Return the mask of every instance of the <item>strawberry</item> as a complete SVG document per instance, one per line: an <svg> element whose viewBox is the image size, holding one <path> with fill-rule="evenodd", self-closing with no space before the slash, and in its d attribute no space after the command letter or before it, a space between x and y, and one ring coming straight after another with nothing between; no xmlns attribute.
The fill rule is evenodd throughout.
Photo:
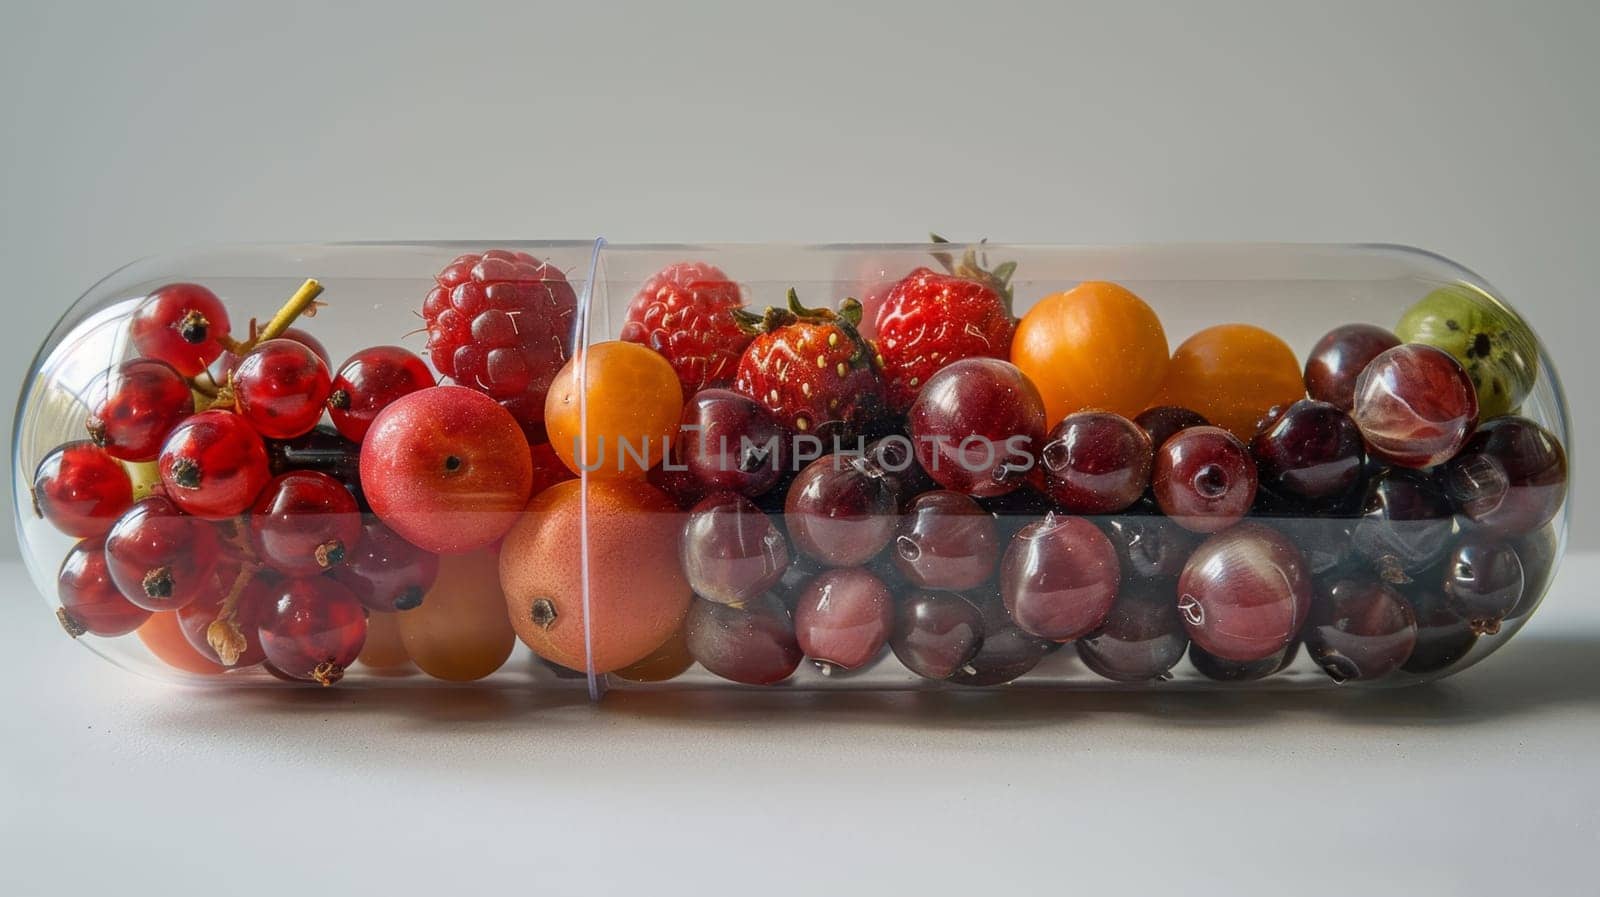
<svg viewBox="0 0 1600 897"><path fill-rule="evenodd" d="M723 384L732 378L741 353L753 338L742 330L731 312L743 306L740 287L715 266L700 262L680 262L666 267L646 281L633 298L627 310L620 338L648 346L667 358L678 375L686 398L709 386Z"/></svg>
<svg viewBox="0 0 1600 897"><path fill-rule="evenodd" d="M837 312L827 309L810 309L802 306L794 289L788 290L788 308L772 307L761 317L742 310L734 314L746 331L756 335L739 360L733 388L767 406L782 424L797 433L810 433L819 437L860 435L881 408L881 388L875 368L875 355L857 331L862 306L854 299L846 299Z"/></svg>
<svg viewBox="0 0 1600 897"><path fill-rule="evenodd" d="M1008 358L1016 324L1010 310L1011 294L1008 282L1016 264L1008 262L989 272L980 266L976 253L969 249L959 264L952 264L948 255L937 254L948 273L937 272L926 267L916 269L893 286L876 312L874 346L882 362L887 405L894 413L904 413L913 402L920 388L934 373L950 363L970 357Z"/></svg>

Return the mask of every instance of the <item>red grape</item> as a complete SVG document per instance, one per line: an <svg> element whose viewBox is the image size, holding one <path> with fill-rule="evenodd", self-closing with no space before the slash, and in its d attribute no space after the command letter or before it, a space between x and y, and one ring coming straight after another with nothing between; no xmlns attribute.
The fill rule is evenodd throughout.
<svg viewBox="0 0 1600 897"><path fill-rule="evenodd" d="M113 580L128 600L145 609L155 611L175 610L198 598L214 585L213 573L222 554L215 523L182 514L174 503L163 497L152 497L135 504L112 527L106 539L107 565Z"/></svg>
<svg viewBox="0 0 1600 897"><path fill-rule="evenodd" d="M680 558L683 571L693 591L707 600L724 604L737 605L760 596L776 585L790 562L788 543L772 519L738 493L720 492L707 498L695 506L687 517L680 545Z"/></svg>
<svg viewBox="0 0 1600 897"><path fill-rule="evenodd" d="M1142 681L1165 678L1169 670L1183 658L1189 640L1177 608L1175 582L1169 579L1147 580L1124 584L1103 626L1075 643L1078 654L1088 668L1100 676L1117 681Z"/></svg>
<svg viewBox="0 0 1600 897"><path fill-rule="evenodd" d="M1475 389L1465 369L1448 352L1424 344L1406 344L1382 352L1363 370L1356 383L1352 416L1374 457L1399 466L1415 468L1431 467L1453 457L1466 441L1479 414Z"/></svg>
<svg viewBox="0 0 1600 897"><path fill-rule="evenodd" d="M285 574L299 576L317 574L341 565L356 547L363 532L359 508L350 493L333 477L313 471L291 471L274 478L261 493L249 516L251 542L261 560Z"/></svg>
<svg viewBox="0 0 1600 897"><path fill-rule="evenodd" d="M673 454L675 461L687 469L688 475L708 490L730 490L751 497L763 494L775 486L788 468L789 444L785 431L768 409L757 401L732 390L713 388L696 392L685 405Z"/></svg>
<svg viewBox="0 0 1600 897"><path fill-rule="evenodd" d="M117 519L132 505L132 483L126 469L116 460L89 441L74 441L56 448L45 457L36 470L32 487L32 501L35 514L49 522L62 533L79 538L103 536Z"/></svg>
<svg viewBox="0 0 1600 897"><path fill-rule="evenodd" d="M985 582L993 573L1000 554L999 539L995 519L971 498L959 492L939 490L923 493L914 500L901 521L893 555L895 568L906 581L920 588L958 590L973 588Z"/></svg>
<svg viewBox="0 0 1600 897"><path fill-rule="evenodd" d="M1378 326L1367 324L1349 324L1334 329L1320 339L1307 356L1304 373L1307 390L1312 399L1331 404L1346 412L1352 411L1357 379L1375 357L1402 344L1393 333Z"/></svg>
<svg viewBox="0 0 1600 897"><path fill-rule="evenodd" d="M1282 671L1291 665L1298 653L1299 645L1297 641L1263 659L1244 662L1222 659L1210 654L1191 642L1188 653L1189 662L1205 677L1216 681L1231 682L1258 680Z"/></svg>
<svg viewBox="0 0 1600 897"><path fill-rule="evenodd" d="M1162 515L1152 501L1145 499L1128 513L1102 520L1104 531L1116 550L1124 572L1132 579L1178 577L1200 538Z"/></svg>
<svg viewBox="0 0 1600 897"><path fill-rule="evenodd" d="M241 362L233 377L232 383L239 413L263 436L276 439L290 439L310 431L320 419L331 390L331 379L326 365L304 344L289 339L274 339L261 342Z"/></svg>
<svg viewBox="0 0 1600 897"><path fill-rule="evenodd" d="M121 636L137 629L151 616L151 611L133 604L121 592L110 576L102 540L84 540L70 550L58 573L57 590L61 605L57 615L63 627L75 638L85 633L103 637Z"/></svg>
<svg viewBox="0 0 1600 897"><path fill-rule="evenodd" d="M1170 437L1183 430L1193 427L1210 425L1209 421L1198 413L1190 409L1177 406L1155 406L1144 411L1134 418L1134 422L1149 436L1153 449L1159 449Z"/></svg>
<svg viewBox="0 0 1600 897"><path fill-rule="evenodd" d="M346 555L345 563L333 570L333 577L344 585L369 609L380 612L404 611L419 607L439 574L440 562L438 556L412 545L374 517L366 519L356 550Z"/></svg>
<svg viewBox="0 0 1600 897"><path fill-rule="evenodd" d="M1104 514L1123 510L1136 502L1149 486L1153 462L1152 441L1145 431L1127 418L1108 412L1086 411L1068 415L1049 433L1041 454L1047 492L1056 504L1069 512L1081 514Z"/></svg>
<svg viewBox="0 0 1600 897"><path fill-rule="evenodd" d="M1449 502L1433 478L1401 467L1379 473L1368 482L1361 504L1361 515L1352 528L1352 543L1356 551L1369 561L1383 580L1392 584L1402 584L1429 568L1443 557L1455 528L1453 513Z"/></svg>
<svg viewBox="0 0 1600 897"><path fill-rule="evenodd" d="M1162 511L1184 528L1201 533L1215 533L1240 520L1249 510L1255 498L1258 484L1256 467L1244 445L1228 431L1214 426L1186 428L1167 440L1156 454L1153 490Z"/></svg>
<svg viewBox="0 0 1600 897"><path fill-rule="evenodd" d="M159 472L168 496L183 512L208 519L221 519L237 515L248 509L270 479L266 450L262 439L241 416L228 411L212 410L197 414L183 421L168 437L159 456Z"/></svg>
<svg viewBox="0 0 1600 897"><path fill-rule="evenodd" d="M1327 499L1347 495L1360 479L1365 461L1365 450L1361 433L1349 416L1331 404L1302 399L1286 409L1255 436L1251 448L1256 461L1260 486L1278 492L1303 499Z"/></svg>
<svg viewBox="0 0 1600 897"><path fill-rule="evenodd" d="M151 293L134 312L130 324L131 333L135 346L141 355L166 362L187 378L197 376L225 350L220 340L229 336L230 322L223 304L211 290L197 284L175 283L160 288Z"/></svg>
<svg viewBox="0 0 1600 897"><path fill-rule="evenodd" d="M918 463L936 481L945 488L981 497L1001 495L1022 486L1045 435L1046 421L1043 401L1036 387L1016 366L992 358L968 358L948 365L929 378L908 412L908 425Z"/></svg>
<svg viewBox="0 0 1600 897"><path fill-rule="evenodd" d="M1224 661L1257 661L1278 653L1295 638L1306 618L1312 598L1312 584L1298 549L1280 532L1258 523L1243 523L1207 539L1192 554L1179 580L1178 605L1192 641L1206 652Z"/></svg>
<svg viewBox="0 0 1600 897"><path fill-rule="evenodd" d="M188 382L170 365L158 360L141 358L126 361L109 370L91 388L90 412L86 425L90 438L114 457L128 461L148 461L156 458L166 437L179 422L194 412L194 394Z"/></svg>
<svg viewBox="0 0 1600 897"><path fill-rule="evenodd" d="M1446 467L1444 479L1448 491L1460 509L1477 526L1503 534L1516 534L1535 530L1554 519L1566 496L1568 478L1565 451L1553 435L1536 423L1523 417L1507 416L1486 421Z"/></svg>
<svg viewBox="0 0 1600 897"><path fill-rule="evenodd" d="M794 620L797 643L804 654L828 669L852 670L866 665L882 652L893 626L893 603L889 590L876 576L860 567L827 570L806 584L796 597Z"/></svg>
<svg viewBox="0 0 1600 897"><path fill-rule="evenodd" d="M803 656L797 642L792 614L781 600L769 593L747 602L742 608L699 599L693 602L685 624L686 639L691 656L713 674L740 683L756 685L772 685L787 679L797 668Z"/></svg>
<svg viewBox="0 0 1600 897"><path fill-rule="evenodd" d="M1012 681L1032 671L1054 647L1050 641L1028 633L1015 624L999 596L988 596L976 602L981 618L983 635L977 651L946 680L968 686L992 686Z"/></svg>
<svg viewBox="0 0 1600 897"><path fill-rule="evenodd" d="M1417 626L1416 641L1411 653L1402 666L1405 671L1416 674L1427 674L1437 672L1453 666L1470 652L1479 637L1470 622L1434 584L1419 583L1407 589L1407 595Z"/></svg>
<svg viewBox="0 0 1600 897"><path fill-rule="evenodd" d="M273 667L294 678L329 686L339 681L346 670L357 658L365 641L367 626L366 612L356 596L329 576L289 579L278 589L264 614L260 628L260 643L266 659Z"/></svg>
<svg viewBox="0 0 1600 897"><path fill-rule="evenodd" d="M983 618L977 607L960 595L945 592L915 591L903 596L897 605L890 646L900 662L917 675L934 680L946 680L968 663L978 651L983 638Z"/></svg>
<svg viewBox="0 0 1600 897"><path fill-rule="evenodd" d="M785 502L786 521L795 549L831 566L856 566L868 562L893 539L897 523L898 499L894 482L862 456L842 453L821 457L804 468L788 490Z"/></svg>
<svg viewBox="0 0 1600 897"><path fill-rule="evenodd" d="M1479 537L1468 537L1455 546L1447 557L1444 566L1442 588L1453 608L1466 618L1474 631L1481 634L1492 634L1498 632L1502 620L1512 613L1522 599L1525 583L1524 569L1518 553L1508 544Z"/></svg>
<svg viewBox="0 0 1600 897"><path fill-rule="evenodd" d="M1335 582L1313 606L1304 634L1304 642L1313 660L1336 682L1379 679L1398 669L1411 654L1417 638L1417 624L1411 608L1393 588L1377 581L1348 579Z"/></svg>
<svg viewBox="0 0 1600 897"><path fill-rule="evenodd" d="M890 434L867 444L864 454L869 461L896 483L896 490L901 499L902 510L918 495L941 488L922 468L916 460L914 447L909 437L898 434Z"/></svg>
<svg viewBox="0 0 1600 897"><path fill-rule="evenodd" d="M412 392L436 385L434 376L422 359L406 349L395 346L380 346L361 350L345 361L334 378L326 401L333 424L344 437L358 443L363 439L374 418L393 401Z"/></svg>
<svg viewBox="0 0 1600 897"><path fill-rule="evenodd" d="M1004 605L1019 628L1033 635L1056 641L1069 641L1090 633L1104 622L1118 594L1121 576L1115 549L1103 533L1083 518L1052 514L1023 528L1012 541L1002 561L1000 582Z"/></svg>

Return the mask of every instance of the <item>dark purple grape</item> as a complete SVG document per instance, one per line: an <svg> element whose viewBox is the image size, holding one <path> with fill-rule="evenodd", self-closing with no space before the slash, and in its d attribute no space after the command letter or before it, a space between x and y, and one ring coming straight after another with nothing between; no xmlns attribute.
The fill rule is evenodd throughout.
<svg viewBox="0 0 1600 897"><path fill-rule="evenodd" d="M1186 561L1201 539L1160 514L1148 499L1135 506L1136 513L1127 513L1102 520L1103 529L1116 550L1124 572L1129 579L1175 578L1181 573Z"/></svg>
<svg viewBox="0 0 1600 897"><path fill-rule="evenodd" d="M1024 482L1045 435L1046 421L1043 401L1035 386L1016 366L993 358L967 358L946 366L928 379L908 413L908 425L919 464L933 479L946 488L980 497L998 495L1018 489Z"/></svg>
<svg viewBox="0 0 1600 897"><path fill-rule="evenodd" d="M1351 415L1365 439L1369 451L1376 459L1407 468L1427 468L1448 460L1459 451L1467 439L1479 414L1476 393L1468 373L1452 355L1438 348L1422 344L1405 344L1382 352L1358 376Z"/></svg>
<svg viewBox="0 0 1600 897"><path fill-rule="evenodd" d="M732 390L714 388L702 390L691 397L683 409L678 436L674 448L674 458L708 490L728 490L752 497L766 492L778 483L786 469L789 446L785 432L768 410L758 402Z"/></svg>
<svg viewBox="0 0 1600 897"><path fill-rule="evenodd" d="M693 601L685 625L685 636L690 655L710 672L731 681L755 685L771 685L782 681L794 673L802 658L790 611L779 598L769 593L751 600L738 607L697 599Z"/></svg>
<svg viewBox="0 0 1600 897"><path fill-rule="evenodd" d="M1209 426L1210 422L1197 412L1178 406L1156 406L1141 412L1133 421L1149 436L1153 449L1159 449L1169 438L1182 430L1199 426Z"/></svg>
<svg viewBox="0 0 1600 897"><path fill-rule="evenodd" d="M1354 548L1373 565L1380 578L1391 584L1404 584L1438 562L1448 549L1455 525L1451 504L1434 478L1401 468L1391 468L1372 477L1368 482L1360 506L1361 514L1351 531Z"/></svg>
<svg viewBox="0 0 1600 897"><path fill-rule="evenodd" d="M1435 586L1420 583L1407 589L1407 595L1417 626L1416 644L1402 667L1405 671L1416 674L1434 673L1451 667L1468 654L1479 638L1470 623Z"/></svg>
<svg viewBox="0 0 1600 897"><path fill-rule="evenodd" d="M1311 399L1329 403L1346 412L1352 410L1356 381L1361 373L1373 359L1387 350L1400 345L1400 340L1388 330L1371 324L1349 324L1334 329L1319 340L1308 354L1303 377Z"/></svg>
<svg viewBox="0 0 1600 897"><path fill-rule="evenodd" d="M778 583L790 561L787 541L772 520L748 499L734 492L720 492L701 501L688 513L680 543L680 560L683 571L695 593L710 601L726 604L738 604L767 592Z"/></svg>
<svg viewBox="0 0 1600 897"><path fill-rule="evenodd" d="M1538 604L1548 588L1560 557L1560 535L1555 525L1547 525L1538 530L1517 538L1514 545L1523 567L1525 580L1522 599L1514 609L1506 616L1506 620L1518 619L1532 611Z"/></svg>
<svg viewBox="0 0 1600 897"><path fill-rule="evenodd" d="M359 467L360 445L345 438L330 424L320 424L303 435L287 440L266 440L269 470L274 477L293 470L309 470L326 474L334 478L350 492L363 512L371 512L362 490Z"/></svg>
<svg viewBox="0 0 1600 897"><path fill-rule="evenodd" d="M1301 515L1270 519L1269 524L1285 534L1299 548L1306 564L1307 571L1315 578L1325 578L1357 565L1358 558L1353 543L1354 520L1346 518L1313 516L1313 512L1305 511Z"/></svg>
<svg viewBox="0 0 1600 897"><path fill-rule="evenodd" d="M1345 579L1334 583L1313 605L1303 638L1312 659L1336 682L1378 679L1399 669L1411 654L1417 639L1417 624L1411 608L1394 588L1374 580Z"/></svg>
<svg viewBox="0 0 1600 897"><path fill-rule="evenodd" d="M969 497L959 492L940 490L923 493L912 502L902 520L894 544L893 558L896 570L910 584L922 588L956 591L977 587L992 576L1000 554L999 536L994 518Z"/></svg>
<svg viewBox="0 0 1600 897"><path fill-rule="evenodd" d="M1185 528L1198 533L1215 533L1238 521L1249 511L1256 495L1258 479L1255 465L1242 442L1222 428L1206 426L1186 429L1168 439L1156 453L1153 490L1163 512Z"/></svg>
<svg viewBox="0 0 1600 897"><path fill-rule="evenodd" d="M867 563L893 539L897 525L898 498L894 482L859 454L837 453L814 460L798 475L788 492L785 504L786 524L795 549L831 566L857 566Z"/></svg>
<svg viewBox="0 0 1600 897"><path fill-rule="evenodd" d="M1479 527L1508 535L1532 531L1552 521L1566 497L1568 474L1564 449L1551 433L1527 418L1508 416L1485 421L1446 467L1444 478L1448 492L1464 515Z"/></svg>
<svg viewBox="0 0 1600 897"><path fill-rule="evenodd" d="M1454 547L1446 559L1443 571L1442 589L1456 610L1466 618L1474 630L1481 634L1492 634L1498 632L1502 620L1516 608L1523 595L1525 579L1522 563L1516 551L1507 543L1469 536Z"/></svg>
<svg viewBox="0 0 1600 897"><path fill-rule="evenodd" d="M949 677L948 681L967 686L992 686L1015 680L1033 670L1041 660L1058 646L1054 643L1027 633L1015 624L998 597L988 596L977 602L982 621L983 638L976 653Z"/></svg>
<svg viewBox="0 0 1600 897"><path fill-rule="evenodd" d="M801 651L814 661L832 668L851 670L864 666L880 654L888 640L893 624L894 605L889 590L880 579L860 567L827 570L804 586L796 597L794 615L796 637Z"/></svg>
<svg viewBox="0 0 1600 897"><path fill-rule="evenodd" d="M896 490L904 506L919 494L940 488L922 469L916 459L913 444L909 437L898 434L892 434L876 440L865 446L865 458L896 483Z"/></svg>
<svg viewBox="0 0 1600 897"><path fill-rule="evenodd" d="M1124 585L1108 618L1099 630L1075 642L1078 654L1088 668L1100 676L1117 681L1143 681L1165 677L1170 669L1183 658L1189 640L1176 605L1176 586L1173 580L1142 580Z"/></svg>
<svg viewBox="0 0 1600 897"><path fill-rule="evenodd" d="M1047 495L1029 485L1004 495L978 499L978 503L995 517L1002 544L1007 544L1017 531L1026 525L1037 521L1055 509Z"/></svg>
<svg viewBox="0 0 1600 897"><path fill-rule="evenodd" d="M1260 523L1243 523L1207 539L1192 553L1179 580L1178 606L1192 640L1207 652L1223 660L1252 661L1272 656L1294 639L1306 619L1312 596L1312 584L1302 556L1285 535Z"/></svg>
<svg viewBox="0 0 1600 897"><path fill-rule="evenodd" d="M1136 502L1149 486L1153 460L1152 441L1145 431L1125 417L1110 412L1084 411L1068 415L1048 434L1040 456L1047 493L1060 508L1077 514L1104 514L1123 510Z"/></svg>
<svg viewBox="0 0 1600 897"><path fill-rule="evenodd" d="M1001 565L1000 585L1005 608L1021 630L1053 641L1067 641L1084 636L1101 626L1110 612L1119 590L1121 573L1114 547L1102 532L1083 518L1053 514L1023 528L1010 543Z"/></svg>
<svg viewBox="0 0 1600 897"><path fill-rule="evenodd" d="M1188 652L1188 657L1192 666L1205 677L1216 681L1231 682L1258 680L1282 671L1291 666L1298 653L1300 642L1296 641L1263 659L1252 661L1235 661L1219 658L1191 643Z"/></svg>
<svg viewBox="0 0 1600 897"><path fill-rule="evenodd" d="M949 592L915 591L903 596L896 610L894 628L889 645L901 663L917 675L934 680L947 679L968 663L978 651L983 638L983 618L978 608L962 596Z"/></svg>
<svg viewBox="0 0 1600 897"><path fill-rule="evenodd" d="M1302 400L1294 403L1255 436L1251 447L1256 463L1261 488L1304 499L1327 499L1347 495L1360 479L1365 461L1365 451L1361 433L1347 414L1331 404L1309 400Z"/></svg>

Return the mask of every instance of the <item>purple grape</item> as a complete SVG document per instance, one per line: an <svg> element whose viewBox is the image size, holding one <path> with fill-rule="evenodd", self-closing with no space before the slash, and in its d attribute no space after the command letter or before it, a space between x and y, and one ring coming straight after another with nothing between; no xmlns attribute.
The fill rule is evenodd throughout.
<svg viewBox="0 0 1600 897"><path fill-rule="evenodd" d="M1400 340L1388 330L1369 324L1349 324L1334 329L1319 340L1308 354L1304 374L1307 391L1312 399L1328 403L1348 413L1353 406L1356 381L1361 373L1373 359L1387 350L1400 345Z"/></svg>
<svg viewBox="0 0 1600 897"><path fill-rule="evenodd" d="M785 432L768 410L758 402L732 390L712 388L697 392L684 406L673 454L677 462L707 490L729 490L751 497L765 493L778 483L786 469L789 446Z"/></svg>
<svg viewBox="0 0 1600 897"><path fill-rule="evenodd" d="M1167 440L1156 454L1153 490L1162 511L1186 529L1201 533L1215 533L1240 520L1249 510L1255 498L1258 480L1255 465L1243 443L1226 430L1208 426L1185 429Z"/></svg>
<svg viewBox="0 0 1600 897"><path fill-rule="evenodd" d="M1508 416L1485 421L1445 469L1446 488L1464 515L1479 527L1508 535L1530 532L1552 521L1566 497L1568 474L1564 449L1551 433L1527 418Z"/></svg>
<svg viewBox="0 0 1600 897"><path fill-rule="evenodd" d="M853 670L866 665L881 653L888 640L894 621L893 601L888 589L880 579L860 567L827 570L804 586L796 597L794 615L797 641L803 653L826 669Z"/></svg>
<svg viewBox="0 0 1600 897"><path fill-rule="evenodd" d="M999 597L987 596L977 603L981 617L984 636L976 653L961 667L948 677L948 681L967 686L992 686L1015 680L1033 670L1055 647L1054 643L1025 632L1013 622Z"/></svg>
<svg viewBox="0 0 1600 897"><path fill-rule="evenodd" d="M1274 655L1295 638L1307 617L1313 590L1302 556L1287 537L1276 530L1258 523L1243 523L1207 539L1191 555L1180 578L1178 604L1191 639L1205 651L1223 660L1257 661Z"/></svg>
<svg viewBox="0 0 1600 897"><path fill-rule="evenodd" d="M1514 610L1522 599L1525 582L1524 570L1517 552L1508 544L1479 537L1467 537L1451 550L1444 564L1442 589L1454 608L1467 619L1475 632L1488 635L1498 632L1502 620Z"/></svg>
<svg viewBox="0 0 1600 897"><path fill-rule="evenodd" d="M748 499L734 492L721 492L708 497L695 506L687 516L680 544L681 566L694 592L709 601L736 605L765 593L777 584L790 560L787 542L775 524Z"/></svg>
<svg viewBox="0 0 1600 897"><path fill-rule="evenodd" d="M1189 642L1182 619L1177 611L1175 581L1169 580L1142 580L1124 585L1104 625L1094 633L1075 642L1078 654L1088 668L1100 676L1117 681L1143 681L1166 677L1168 671L1182 659Z"/></svg>
<svg viewBox="0 0 1600 897"><path fill-rule="evenodd" d="M1365 439L1370 455L1389 464L1410 468L1427 468L1452 458L1463 446L1479 414L1476 393L1468 373L1451 354L1427 344L1405 344L1382 352L1362 372L1357 380L1351 415Z"/></svg>
<svg viewBox="0 0 1600 897"><path fill-rule="evenodd" d="M996 521L971 498L959 492L940 490L923 493L912 502L901 521L893 555L896 570L909 583L920 588L957 591L976 587L992 577L1000 552Z"/></svg>
<svg viewBox="0 0 1600 897"><path fill-rule="evenodd" d="M793 674L802 659L790 611L777 597L769 593L747 602L742 608L699 599L694 599L685 624L685 638L690 655L713 674L740 683L756 685L774 685Z"/></svg>
<svg viewBox="0 0 1600 897"><path fill-rule="evenodd" d="M1130 579L1175 578L1180 574L1189 556L1200 541L1200 537L1186 530L1162 515L1150 500L1146 499L1128 513L1101 520L1103 529L1116 550L1124 572Z"/></svg>
<svg viewBox="0 0 1600 897"><path fill-rule="evenodd" d="M1382 579L1390 584L1404 584L1438 562L1448 549L1455 526L1451 505L1436 481L1427 475L1401 468L1392 468L1373 476L1368 482L1360 506L1361 512L1352 529L1352 542L1356 551L1369 561Z"/></svg>
<svg viewBox="0 0 1600 897"><path fill-rule="evenodd" d="M1185 429L1200 426L1209 426L1210 422L1200 414L1189 409L1177 406L1155 406L1144 411L1134 418L1134 423L1144 430L1150 439L1153 450L1158 449L1172 436Z"/></svg>
<svg viewBox="0 0 1600 897"><path fill-rule="evenodd" d="M978 608L965 598L954 593L930 591L915 591L903 596L896 610L894 628L889 645L901 663L917 675L934 680L948 679L973 659L983 639L983 617Z"/></svg>
<svg viewBox="0 0 1600 897"><path fill-rule="evenodd" d="M1121 573L1114 547L1102 532L1083 518L1052 514L1023 528L1012 540L1001 564L1000 586L1005 607L1019 628L1035 636L1062 642L1082 637L1100 627L1110 612L1119 590Z"/></svg>
<svg viewBox="0 0 1600 897"><path fill-rule="evenodd" d="M1294 403L1255 436L1251 448L1256 463L1261 488L1303 499L1326 499L1344 496L1359 482L1365 462L1365 450L1360 431L1348 415L1331 404L1303 399Z"/></svg>
<svg viewBox="0 0 1600 897"><path fill-rule="evenodd" d="M1044 404L1036 388L1016 366L991 358L967 358L946 366L929 378L911 407L907 419L918 462L933 479L946 488L979 497L1000 495L1021 487L1044 439L1046 424Z"/></svg>
<svg viewBox="0 0 1600 897"><path fill-rule="evenodd" d="M867 445L864 453L866 458L896 484L896 491L904 506L916 495L940 488L917 463L913 445L909 437L898 434L892 434L876 440Z"/></svg>
<svg viewBox="0 0 1600 897"><path fill-rule="evenodd" d="M1478 638L1470 622L1454 607L1446 596L1434 586L1419 584L1406 590L1417 625L1416 643L1402 667L1407 673L1428 674L1444 670L1454 665L1470 652Z"/></svg>
<svg viewBox="0 0 1600 897"><path fill-rule="evenodd" d="M818 458L801 471L788 491L785 503L786 524L795 549L830 566L857 566L867 563L893 539L897 525L898 500L894 482L859 454L838 453Z"/></svg>
<svg viewBox="0 0 1600 897"><path fill-rule="evenodd" d="M1205 677L1216 681L1231 682L1258 680L1282 671L1291 666L1299 651L1299 642L1295 641L1271 655L1259 660L1242 662L1222 659L1208 653L1192 642L1187 655L1191 665Z"/></svg>
<svg viewBox="0 0 1600 897"><path fill-rule="evenodd" d="M1410 656L1416 643L1418 627L1411 608L1393 588L1377 581L1347 579L1334 583L1314 605L1304 633L1304 641L1313 660L1335 681L1374 680L1395 672Z"/></svg>
<svg viewBox="0 0 1600 897"><path fill-rule="evenodd" d="M1104 514L1123 510L1135 503L1149 486L1153 461L1152 441L1145 431L1128 419L1109 412L1085 411L1068 415L1048 435L1040 456L1047 493L1061 509L1078 514Z"/></svg>

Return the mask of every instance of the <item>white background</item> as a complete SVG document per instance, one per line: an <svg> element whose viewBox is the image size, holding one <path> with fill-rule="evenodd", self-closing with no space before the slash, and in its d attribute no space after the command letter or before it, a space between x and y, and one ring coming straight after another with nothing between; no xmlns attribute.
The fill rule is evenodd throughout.
<svg viewBox="0 0 1600 897"><path fill-rule="evenodd" d="M1040 242L1227 240L1408 242L1452 256L1496 284L1540 329L1574 396L1579 468L1592 463L1596 241L1600 228L1600 7L1592 3L758 3L86 3L1 1L0 10L0 390L13 393L39 340L68 303L109 270L136 257L211 241L607 237L616 240L915 240L932 227L957 237ZM546 707L530 697L337 695L314 701L191 695L120 676L69 645L11 566L1 607L0 893L486 892L711 893L742 882L744 893L1012 893L1090 885L1223 882L1305 893L1487 891L1524 877L1573 894L1597 827L1592 591L1572 567L1528 639L1456 683L1406 696L985 699L920 709L856 698ZM1575 539L1600 548L1587 514L1600 478L1579 476Z"/></svg>

